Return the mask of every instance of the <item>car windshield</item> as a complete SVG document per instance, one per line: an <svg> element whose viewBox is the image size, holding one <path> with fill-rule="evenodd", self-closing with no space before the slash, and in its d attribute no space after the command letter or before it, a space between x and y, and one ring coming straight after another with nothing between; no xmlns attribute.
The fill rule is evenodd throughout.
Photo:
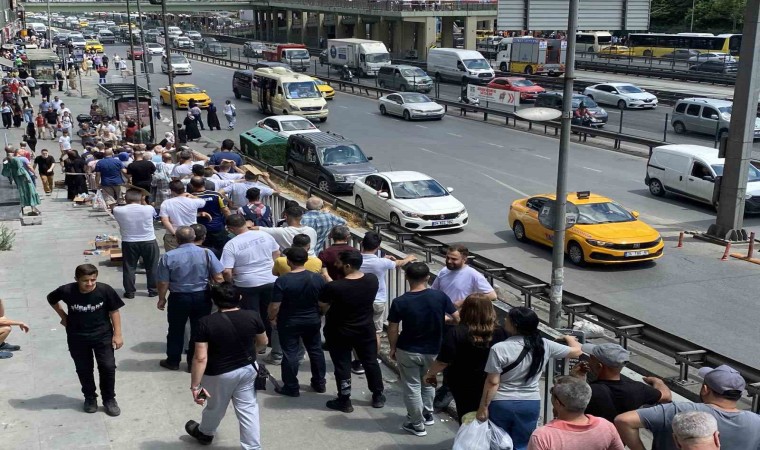
<svg viewBox="0 0 760 450"><path fill-rule="evenodd" d="M314 82L318 85L325 85L327 84L323 81L318 79L314 79Z"/></svg>
<svg viewBox="0 0 760 450"><path fill-rule="evenodd" d="M750 164L748 168L748 182L753 182L760 181L760 170L754 166ZM724 165L720 164L718 165L711 165L711 167L717 176L722 176L723 174Z"/></svg>
<svg viewBox="0 0 760 450"><path fill-rule="evenodd" d="M369 162L359 147L353 144L339 144L326 147L319 148L321 158L325 166L359 164Z"/></svg>
<svg viewBox="0 0 760 450"><path fill-rule="evenodd" d="M263 43L251 43L250 46L251 48L256 49L264 49L265 47Z"/></svg>
<svg viewBox="0 0 760 450"><path fill-rule="evenodd" d="M188 86L184 86L182 87L175 87L175 93L178 94L189 94L202 93L202 90L199 88L194 86L190 87Z"/></svg>
<svg viewBox="0 0 760 450"><path fill-rule="evenodd" d="M465 66L469 69L490 69L489 63L484 59L467 59L463 61Z"/></svg>
<svg viewBox="0 0 760 450"><path fill-rule="evenodd" d="M413 199L422 198L441 197L449 195L448 191L436 181L431 179L425 180L417 180L391 183L394 197L398 199Z"/></svg>
<svg viewBox="0 0 760 450"><path fill-rule="evenodd" d="M365 56L366 62L371 63L378 63L389 62L391 61L390 56L388 53L379 53L375 54L368 54Z"/></svg>
<svg viewBox="0 0 760 450"><path fill-rule="evenodd" d="M618 87L617 85L617 90L622 93L642 93L643 91L639 88L635 86L631 85L619 85Z"/></svg>
<svg viewBox="0 0 760 450"><path fill-rule="evenodd" d="M403 99L405 103L426 103L431 102L430 98L423 94L407 94L402 96Z"/></svg>
<svg viewBox="0 0 760 450"><path fill-rule="evenodd" d="M721 113L724 113L730 115L732 112L732 106L726 106L724 107L720 107L718 108Z"/></svg>
<svg viewBox="0 0 760 450"><path fill-rule="evenodd" d="M576 224L588 225L595 224L611 223L628 222L637 220L631 214L618 204L611 202L598 203L582 204L576 205L579 211L579 216Z"/></svg>
<svg viewBox="0 0 760 450"><path fill-rule="evenodd" d="M285 120L280 122L281 127L282 131L294 131L314 129L316 128L309 120L303 119L299 119L295 120Z"/></svg>
<svg viewBox="0 0 760 450"><path fill-rule="evenodd" d="M189 64L187 60L184 56L180 55L172 55L171 60L172 64L178 64L176 63L183 64Z"/></svg>
<svg viewBox="0 0 760 450"><path fill-rule="evenodd" d="M523 87L527 87L534 86L535 84L529 80L511 80L511 84L514 86Z"/></svg>
<svg viewBox="0 0 760 450"><path fill-rule="evenodd" d="M427 74L420 68L415 68L411 69L406 69L402 70L402 75L405 77L427 77Z"/></svg>
<svg viewBox="0 0 760 450"><path fill-rule="evenodd" d="M296 50L290 50L286 52L286 55L288 59L307 59L309 58L309 54L307 50L303 49L300 49Z"/></svg>
<svg viewBox="0 0 760 450"><path fill-rule="evenodd" d="M595 101L588 97L578 98L579 97L574 97L572 101L572 108L578 108L581 102L583 102L586 107L589 108L595 108L599 106L595 103Z"/></svg>
<svg viewBox="0 0 760 450"><path fill-rule="evenodd" d="M322 97L313 81L306 81L302 82L296 82L284 83L284 87L286 98L292 99L313 98L318 98Z"/></svg>

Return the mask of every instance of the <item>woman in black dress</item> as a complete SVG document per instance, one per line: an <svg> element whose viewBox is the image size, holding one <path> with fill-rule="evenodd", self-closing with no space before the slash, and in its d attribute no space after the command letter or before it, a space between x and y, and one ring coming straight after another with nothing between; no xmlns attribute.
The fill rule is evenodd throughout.
<svg viewBox="0 0 760 450"><path fill-rule="evenodd" d="M464 415L478 410L486 375L484 371L491 347L495 344L506 340L508 336L505 330L497 324L496 313L491 300L480 294L473 294L466 298L460 310L460 323L446 330L440 352L426 374L424 381L435 386L437 382L436 375L448 367L448 384L456 403L457 413L460 424Z"/></svg>
<svg viewBox="0 0 760 450"><path fill-rule="evenodd" d="M198 139L200 139L201 135L198 128L198 124L195 118L189 111L183 123L184 123L185 127L186 133L186 138L188 142Z"/></svg>
<svg viewBox="0 0 760 450"><path fill-rule="evenodd" d="M22 109L18 103L14 103L12 107L13 115L12 122L13 120L13 126L17 128L19 128L21 125L23 118L23 113Z"/></svg>
<svg viewBox="0 0 760 450"><path fill-rule="evenodd" d="M84 159L80 157L76 150L68 150L66 153L66 157L63 161L65 176L65 183L67 187L67 199L72 200L80 194L88 194L85 173L86 163Z"/></svg>
<svg viewBox="0 0 760 450"><path fill-rule="evenodd" d="M215 127L217 130L221 130L219 120L217 114L217 108L212 101L207 108L207 119L206 123L208 126L209 130L213 130Z"/></svg>
<svg viewBox="0 0 760 450"><path fill-rule="evenodd" d="M35 127L34 122L28 122L26 126L25 135L25 141L34 154L36 151L36 146L37 142L36 131Z"/></svg>

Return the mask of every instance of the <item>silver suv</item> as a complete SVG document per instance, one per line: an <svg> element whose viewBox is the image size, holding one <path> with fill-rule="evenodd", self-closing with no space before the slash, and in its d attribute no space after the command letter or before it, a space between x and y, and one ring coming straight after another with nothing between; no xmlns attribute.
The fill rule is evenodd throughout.
<svg viewBox="0 0 760 450"><path fill-rule="evenodd" d="M708 98L688 98L677 101L674 107L671 122L675 132L681 134L687 132L693 132L712 135L719 138L728 133L731 117L733 103L731 101ZM756 119L754 134L755 139L760 138L760 119Z"/></svg>

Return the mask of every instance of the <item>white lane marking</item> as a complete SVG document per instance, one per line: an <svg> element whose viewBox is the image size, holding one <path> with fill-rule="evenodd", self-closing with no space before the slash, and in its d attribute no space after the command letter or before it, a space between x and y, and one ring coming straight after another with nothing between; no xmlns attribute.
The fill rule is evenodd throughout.
<svg viewBox="0 0 760 450"><path fill-rule="evenodd" d="M482 142L485 144L496 147L500 148L504 148L504 146L498 144L486 142Z"/></svg>
<svg viewBox="0 0 760 450"><path fill-rule="evenodd" d="M484 176L499 184L508 189L513 191L520 195L525 197L529 197L530 195L511 186L486 174L481 174Z"/></svg>
<svg viewBox="0 0 760 450"><path fill-rule="evenodd" d="M425 129L429 128L426 126L420 125L419 124L415 125L415 126Z"/></svg>
<svg viewBox="0 0 760 450"><path fill-rule="evenodd" d="M347 106L343 105L336 105L337 107L345 109L350 109Z"/></svg>
<svg viewBox="0 0 760 450"><path fill-rule="evenodd" d="M552 160L550 159L552 158L537 154L531 154L532 156L543 159L548 160Z"/></svg>
<svg viewBox="0 0 760 450"><path fill-rule="evenodd" d="M370 115L374 115L373 116L377 113L374 112L366 112L366 114Z"/></svg>
<svg viewBox="0 0 760 450"><path fill-rule="evenodd" d="M462 138L463 136L461 135L449 132L447 132L447 134L452 136Z"/></svg>
<svg viewBox="0 0 760 450"><path fill-rule="evenodd" d="M588 167L584 167L586 166L582 167L587 170L588 170L595 172L600 173L603 171L600 170Z"/></svg>
<svg viewBox="0 0 760 450"><path fill-rule="evenodd" d="M435 152L431 150L425 148L421 148L420 146L420 150L430 153L434 153L435 155Z"/></svg>

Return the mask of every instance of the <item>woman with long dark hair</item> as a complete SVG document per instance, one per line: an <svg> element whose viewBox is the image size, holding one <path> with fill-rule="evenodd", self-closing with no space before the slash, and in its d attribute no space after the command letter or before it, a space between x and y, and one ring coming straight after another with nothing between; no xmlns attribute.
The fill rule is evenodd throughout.
<svg viewBox="0 0 760 450"><path fill-rule="evenodd" d="M66 157L63 161L65 176L65 183L67 187L67 197L69 200L73 200L80 194L88 194L85 173L86 164L84 159L80 156L76 150L68 150L66 153Z"/></svg>
<svg viewBox="0 0 760 450"><path fill-rule="evenodd" d="M435 386L437 382L436 375L448 367L448 385L454 397L460 424L464 415L478 410L486 375L484 369L492 346L507 339L508 335L502 327L498 326L496 314L492 301L482 294L472 294L465 299L459 312L460 316L459 324L448 329L444 336L441 349L435 361L431 366L425 376L425 382Z"/></svg>
<svg viewBox="0 0 760 450"><path fill-rule="evenodd" d="M534 311L525 307L515 307L510 310L504 324L505 329L510 336L507 340L492 346L485 368L486 378L476 419L481 421L490 420L509 434L514 442L514 450L526 450L530 437L536 427L540 412L540 403L539 380L544 369L553 359L576 358L582 354L581 345L573 336L564 336L567 346L542 338L539 329L539 319Z"/></svg>
<svg viewBox="0 0 760 450"><path fill-rule="evenodd" d="M20 127L23 120L23 114L21 106L17 103L13 103L12 107L12 111L13 117L12 116L13 127L18 128Z"/></svg>
<svg viewBox="0 0 760 450"><path fill-rule="evenodd" d="M31 121L27 123L24 138L33 153L37 152L36 151L37 139L35 126L34 122Z"/></svg>

